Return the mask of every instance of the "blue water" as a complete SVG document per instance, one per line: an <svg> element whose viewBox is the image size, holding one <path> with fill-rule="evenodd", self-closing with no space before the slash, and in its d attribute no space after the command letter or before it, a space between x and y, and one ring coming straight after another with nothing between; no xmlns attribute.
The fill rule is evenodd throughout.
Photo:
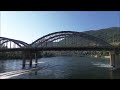
<svg viewBox="0 0 120 90"><path fill-rule="evenodd" d="M35 70L28 72L9 77L9 79L120 79L120 70L112 70L112 68L109 64L109 59L99 58L81 57L69 57L65 56L67 57L56 57L46 58L42 58L38 60L38 65L37 70ZM21 70L22 66L22 60L6 60L4 61L0 61L0 73L2 73L14 71ZM30 68L29 67L29 65L26 65L26 69ZM34 65L33 66L34 68Z"/></svg>

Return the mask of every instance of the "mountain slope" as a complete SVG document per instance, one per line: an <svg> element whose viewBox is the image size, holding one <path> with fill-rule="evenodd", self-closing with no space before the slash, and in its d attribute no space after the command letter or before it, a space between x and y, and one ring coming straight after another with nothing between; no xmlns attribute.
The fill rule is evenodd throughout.
<svg viewBox="0 0 120 90"><path fill-rule="evenodd" d="M103 29L98 30L94 30L86 31L84 33L97 37L104 40L105 41L113 45L120 45L120 27L112 27ZM95 42L91 42L91 41L86 39L86 38L79 37L75 36L77 37L71 36L69 36L64 39L58 42L53 42L48 45L49 46L53 46L51 45L55 46L56 45L60 47L61 45L61 47L64 46L90 46L91 44L91 46L95 45ZM75 44L76 43L78 44Z"/></svg>
<svg viewBox="0 0 120 90"><path fill-rule="evenodd" d="M102 39L105 41L106 41L110 43L116 42L120 42L120 27L113 27L109 28L97 30L93 30L87 31L85 33L89 34Z"/></svg>

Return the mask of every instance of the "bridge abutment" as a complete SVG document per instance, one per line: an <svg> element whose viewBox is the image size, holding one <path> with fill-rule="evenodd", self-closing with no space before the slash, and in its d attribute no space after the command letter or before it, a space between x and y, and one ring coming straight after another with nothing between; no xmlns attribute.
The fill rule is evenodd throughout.
<svg viewBox="0 0 120 90"><path fill-rule="evenodd" d="M115 51L110 51L110 65L114 67L113 68L117 69L120 68L120 54Z"/></svg>

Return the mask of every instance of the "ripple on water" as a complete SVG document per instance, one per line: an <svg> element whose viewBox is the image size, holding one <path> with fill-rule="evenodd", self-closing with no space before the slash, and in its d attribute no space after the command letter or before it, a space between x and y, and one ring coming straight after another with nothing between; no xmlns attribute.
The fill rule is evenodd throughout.
<svg viewBox="0 0 120 90"><path fill-rule="evenodd" d="M109 64L98 63L94 63L92 64L98 67L103 67L107 68L111 68L113 67Z"/></svg>

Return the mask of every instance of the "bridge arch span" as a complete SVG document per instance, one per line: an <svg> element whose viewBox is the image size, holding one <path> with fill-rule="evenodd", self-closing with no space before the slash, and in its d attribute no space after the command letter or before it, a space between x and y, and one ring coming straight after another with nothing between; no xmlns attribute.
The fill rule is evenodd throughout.
<svg viewBox="0 0 120 90"><path fill-rule="evenodd" d="M47 43L55 41L55 40L63 38L64 40L66 37L70 37L74 36L76 37L77 36L83 38L87 40L92 41L100 45L105 46L112 46L110 44L101 39L97 37L95 37L91 35L81 32L71 31L58 31L60 32L56 32L48 34L42 37L31 43L32 48L33 47L36 47L45 46L46 43L47 45Z"/></svg>
<svg viewBox="0 0 120 90"><path fill-rule="evenodd" d="M20 48L25 47L29 47L30 45L25 42L18 40L8 38L2 37L0 37L0 46L1 48L5 47L10 48L14 48L19 47ZM15 46L17 47L14 47Z"/></svg>

